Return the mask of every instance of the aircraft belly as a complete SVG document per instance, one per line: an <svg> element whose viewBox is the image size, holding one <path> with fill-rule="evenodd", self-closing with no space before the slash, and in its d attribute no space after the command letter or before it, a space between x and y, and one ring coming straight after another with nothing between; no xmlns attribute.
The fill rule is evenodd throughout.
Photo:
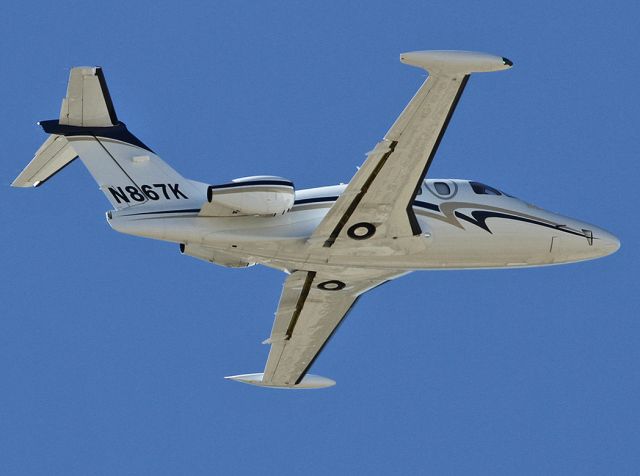
<svg viewBox="0 0 640 476"><path fill-rule="evenodd" d="M554 260L549 251L550 241L556 230L528 223L501 219L493 219L488 221L487 229L465 223L463 229L451 227L448 223L432 223L434 239L426 264L428 268L450 268L454 269L469 268L491 268L536 266L553 264Z"/></svg>
<svg viewBox="0 0 640 476"><path fill-rule="evenodd" d="M423 236L355 241L339 241L330 249L322 249L310 254L305 243L324 215L324 209L310 209L293 212L277 217L247 217L209 218L186 213L171 217L141 216L114 216L109 222L113 228L124 233L178 243L200 245L231 253L243 259L283 269L307 268L311 266L342 267L348 266L384 269L449 269L533 266L565 262L571 259L580 259L575 251L574 240L582 237L564 237L562 231L529 223L497 218L487 220L484 227L464 221L456 226L449 222L423 216L418 217L422 229L427 231Z"/></svg>

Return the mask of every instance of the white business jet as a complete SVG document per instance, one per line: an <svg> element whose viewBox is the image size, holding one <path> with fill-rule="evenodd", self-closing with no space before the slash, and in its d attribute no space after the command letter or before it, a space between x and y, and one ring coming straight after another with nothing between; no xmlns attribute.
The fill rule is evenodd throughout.
<svg viewBox="0 0 640 476"><path fill-rule="evenodd" d="M425 178L448 123L471 73L506 70L513 65L507 58L480 53L453 51L420 51L400 55L401 62L425 69L430 75L381 141L374 147L349 184L297 190L291 181L277 176L253 176L213 185L185 179L135 136L118 120L100 67L73 67L58 120L39 122L49 136L25 170L12 183L18 187L39 186L79 156L113 206L107 214L108 224L119 232L178 243L183 254L228 267L245 267L260 263L287 273L270 337L264 342L271 345L264 372L226 377L253 385L280 388L321 388L336 384L333 380L307 373L319 354L361 294L414 270L527 267L574 262L610 255L620 247L619 239L599 227L538 208L486 184L467 180Z"/></svg>

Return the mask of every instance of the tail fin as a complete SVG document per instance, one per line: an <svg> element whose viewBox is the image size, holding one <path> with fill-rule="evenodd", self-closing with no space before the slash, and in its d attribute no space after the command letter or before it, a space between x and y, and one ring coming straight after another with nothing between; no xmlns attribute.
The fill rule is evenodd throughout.
<svg viewBox="0 0 640 476"><path fill-rule="evenodd" d="M42 121L38 124L50 135L37 152L33 159L11 185L17 187L39 186L75 159L79 157L114 207L119 209L150 202L183 200L191 198L202 193L196 183L184 178L164 162L148 147L128 131L124 123L118 121L101 67L76 67L71 70L66 96L63 100L59 120Z"/></svg>

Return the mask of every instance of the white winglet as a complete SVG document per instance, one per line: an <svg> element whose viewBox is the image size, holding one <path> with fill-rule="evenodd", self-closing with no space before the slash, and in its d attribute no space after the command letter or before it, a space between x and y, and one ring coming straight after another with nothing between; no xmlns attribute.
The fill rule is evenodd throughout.
<svg viewBox="0 0 640 476"><path fill-rule="evenodd" d="M256 373L252 374L248 374L231 376L224 377L227 379L258 386L274 388L289 389L313 389L324 388L334 386L336 382L328 378L310 374L305 375L301 382L297 384L289 386L275 385L266 384L262 382L263 373Z"/></svg>
<svg viewBox="0 0 640 476"><path fill-rule="evenodd" d="M404 63L422 68L432 73L468 74L479 72L487 72L498 71L508 69L514 64L506 58L479 52L461 51L450 51L442 50L440 51L418 51L403 53L400 56L400 61Z"/></svg>

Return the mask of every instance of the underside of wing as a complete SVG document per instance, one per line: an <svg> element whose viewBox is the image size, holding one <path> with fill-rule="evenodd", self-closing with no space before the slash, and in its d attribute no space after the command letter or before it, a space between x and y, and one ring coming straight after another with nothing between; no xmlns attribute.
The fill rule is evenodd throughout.
<svg viewBox="0 0 640 476"><path fill-rule="evenodd" d="M227 378L262 386L293 388L315 388L333 385L331 380L306 374L321 351L361 294L404 273L391 271L346 269L332 274L312 271L296 271L290 274L285 283L270 338L264 342L270 344L271 348L264 372L260 374L241 375Z"/></svg>
<svg viewBox="0 0 640 476"><path fill-rule="evenodd" d="M402 54L400 61L427 69L429 76L383 139L368 155L367 159L313 234L309 244L327 248L360 246L363 240L392 240L416 236L422 233L411 205L427 172L469 77L472 72L496 71L510 67L512 62L500 57L478 53L452 51L427 51ZM404 244L397 248L403 253Z"/></svg>

